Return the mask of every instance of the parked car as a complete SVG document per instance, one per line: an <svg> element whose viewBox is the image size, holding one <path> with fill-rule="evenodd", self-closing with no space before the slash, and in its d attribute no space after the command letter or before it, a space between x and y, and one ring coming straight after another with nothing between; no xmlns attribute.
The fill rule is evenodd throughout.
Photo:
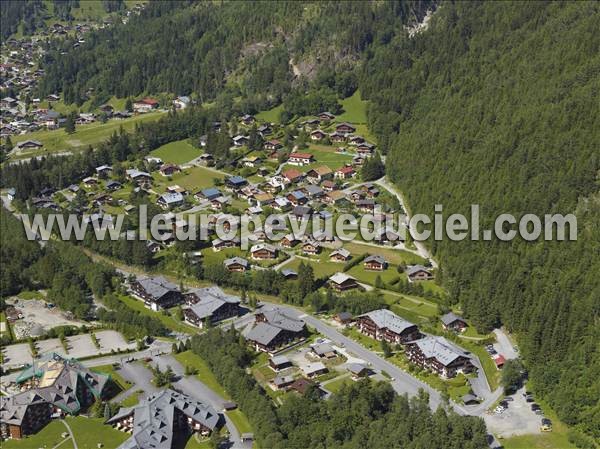
<svg viewBox="0 0 600 449"><path fill-rule="evenodd" d="M542 418L541 423L540 429L541 431L545 431L547 432L552 431L552 423L550 419L546 418Z"/></svg>
<svg viewBox="0 0 600 449"><path fill-rule="evenodd" d="M512 396L508 396L504 398L504 402L505 401L511 402L515 400L514 399Z"/></svg>

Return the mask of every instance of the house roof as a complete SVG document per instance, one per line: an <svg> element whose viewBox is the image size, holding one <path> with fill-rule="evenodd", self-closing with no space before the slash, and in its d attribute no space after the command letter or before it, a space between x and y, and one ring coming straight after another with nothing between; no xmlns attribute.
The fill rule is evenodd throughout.
<svg viewBox="0 0 600 449"><path fill-rule="evenodd" d="M443 337L433 336L428 336L426 337L412 342L419 348L426 358L434 358L445 366L449 365L459 357L466 357L468 353L452 343Z"/></svg>
<svg viewBox="0 0 600 449"><path fill-rule="evenodd" d="M313 155L309 153L302 153L294 152L290 154L288 158L291 159L291 158L304 159L312 159L313 157Z"/></svg>
<svg viewBox="0 0 600 449"><path fill-rule="evenodd" d="M364 364L358 363L347 363L345 366L347 370L353 374L359 374L366 370L367 368Z"/></svg>
<svg viewBox="0 0 600 449"><path fill-rule="evenodd" d="M152 395L134 407L121 408L116 415L107 420L107 424L113 424L128 416L133 416L133 428L131 437L119 446L118 449L164 449L171 448L176 435L173 434L178 431L176 417L178 413L182 414L196 422L200 423L208 429L215 430L222 422L222 417L213 407L184 394L176 392L167 388Z"/></svg>
<svg viewBox="0 0 600 449"><path fill-rule="evenodd" d="M227 259L225 259L223 263L226 267L237 264L244 266L246 268L248 267L249 263L246 259L240 257L236 257L238 256Z"/></svg>
<svg viewBox="0 0 600 449"><path fill-rule="evenodd" d="M158 299L170 292L180 292L177 286L161 276L156 277L141 277L137 278L137 281L144 289L149 295L156 299Z"/></svg>
<svg viewBox="0 0 600 449"><path fill-rule="evenodd" d="M272 245L265 243L258 243L260 244L253 245L250 250L251 253L262 250L266 250L270 252L275 253L276 252L276 248Z"/></svg>
<svg viewBox="0 0 600 449"><path fill-rule="evenodd" d="M329 278L330 280L336 284L340 285L349 280L351 280L355 281L357 280L353 277L345 273L337 272Z"/></svg>
<svg viewBox="0 0 600 449"><path fill-rule="evenodd" d="M244 336L249 340L254 341L258 343L266 346L270 344L279 334L283 329L264 322L260 322L251 328Z"/></svg>
<svg viewBox="0 0 600 449"><path fill-rule="evenodd" d="M400 334L409 328L415 326L414 324L400 317L394 313L386 309L378 309L359 316L360 317L368 317L373 321L378 328L385 328L397 334Z"/></svg>
<svg viewBox="0 0 600 449"><path fill-rule="evenodd" d="M421 271L426 271L424 272L430 273L430 271L425 267L421 265L414 265L407 268L406 272L408 276L411 276Z"/></svg>
<svg viewBox="0 0 600 449"><path fill-rule="evenodd" d="M465 320L461 317L457 315L452 312L449 312L441 317L442 324L449 325L457 321L465 322Z"/></svg>
<svg viewBox="0 0 600 449"><path fill-rule="evenodd" d="M158 199L167 204L171 204L183 202L184 198L181 192L169 192L169 193L165 193L159 197L160 198Z"/></svg>
<svg viewBox="0 0 600 449"><path fill-rule="evenodd" d="M277 356L275 356L271 358L271 362L275 365L281 365L291 363L290 359L288 357L281 355Z"/></svg>
<svg viewBox="0 0 600 449"><path fill-rule="evenodd" d="M213 287L194 289L192 292L199 300L188 308L200 319L208 318L218 309L225 304L240 304L240 298L236 296L226 294L217 286ZM243 258L236 258L246 262Z"/></svg>
<svg viewBox="0 0 600 449"><path fill-rule="evenodd" d="M305 326L305 322L297 318L289 315L284 311L277 309L271 309L267 310L262 310L262 314L270 325L292 332L299 332L303 330Z"/></svg>
<svg viewBox="0 0 600 449"><path fill-rule="evenodd" d="M305 375L310 375L327 369L325 365L321 362L316 362L314 363L309 363L301 367L301 369Z"/></svg>
<svg viewBox="0 0 600 449"><path fill-rule="evenodd" d="M339 249L333 251L330 255L330 257L337 255L339 255L345 258L346 258L350 257L351 253L347 249L343 248L339 248Z"/></svg>
<svg viewBox="0 0 600 449"><path fill-rule="evenodd" d="M384 257L380 255L369 255L364 259L364 263L370 263L372 262L377 263L383 265L385 265L386 261Z"/></svg>

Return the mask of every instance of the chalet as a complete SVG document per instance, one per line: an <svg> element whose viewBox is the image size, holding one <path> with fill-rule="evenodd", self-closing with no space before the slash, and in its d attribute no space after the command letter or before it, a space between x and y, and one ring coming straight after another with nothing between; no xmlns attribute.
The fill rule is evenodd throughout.
<svg viewBox="0 0 600 449"><path fill-rule="evenodd" d="M319 396L323 397L327 393L321 389L318 385L311 381L304 378L297 378L288 388L289 391L295 391L302 396L306 395L307 392L313 390L317 392Z"/></svg>
<svg viewBox="0 0 600 449"><path fill-rule="evenodd" d="M164 209L168 209L181 206L184 202L184 196L180 193L165 193L158 198L157 203L160 207Z"/></svg>
<svg viewBox="0 0 600 449"><path fill-rule="evenodd" d="M138 184L138 185L141 184L149 182L152 180L152 176L149 174L145 172L140 171L136 169L130 169L126 170L126 176L132 181Z"/></svg>
<svg viewBox="0 0 600 449"><path fill-rule="evenodd" d="M210 201L219 197L223 195L222 194L218 189L213 187L214 188L210 188L204 189L198 192L193 196L200 201L203 200L208 200Z"/></svg>
<svg viewBox="0 0 600 449"><path fill-rule="evenodd" d="M287 376L277 376L270 381L271 387L275 390L281 390L285 389L295 381L294 377L290 375L285 375Z"/></svg>
<svg viewBox="0 0 600 449"><path fill-rule="evenodd" d="M315 241L309 241L302 244L302 253L306 255L317 255L320 251L321 247L319 243Z"/></svg>
<svg viewBox="0 0 600 449"><path fill-rule="evenodd" d="M335 250L331 253L329 258L331 262L347 262L351 257L351 252L344 248L340 248L340 249Z"/></svg>
<svg viewBox="0 0 600 449"><path fill-rule="evenodd" d="M468 326L467 322L462 317L458 316L452 312L449 312L441 317L442 327L446 330L450 330L458 332L464 332Z"/></svg>
<svg viewBox="0 0 600 449"><path fill-rule="evenodd" d="M311 198L318 198L324 195L324 193L323 189L316 185L309 185L305 187L301 190L306 193L305 194Z"/></svg>
<svg viewBox="0 0 600 449"><path fill-rule="evenodd" d="M270 352L274 352L278 349L294 341L305 337L307 331L305 323L301 320L289 315L284 311L276 309L270 309L268 310L262 310L255 315L255 321L253 325L245 330L244 335L247 341L250 342L257 351Z"/></svg>
<svg viewBox="0 0 600 449"><path fill-rule="evenodd" d="M298 190L289 193L286 198L293 206L297 206L306 204L308 202L308 198L306 196L302 191Z"/></svg>
<svg viewBox="0 0 600 449"><path fill-rule="evenodd" d="M224 206L226 206L230 201L230 197L223 196L219 196L219 197L212 199L210 203L211 203L211 208L215 210L219 211L223 210Z"/></svg>
<svg viewBox="0 0 600 449"><path fill-rule="evenodd" d="M150 98L144 98L144 99L137 101L133 103L133 111L139 113L146 113L152 110L157 109L159 104L157 100Z"/></svg>
<svg viewBox="0 0 600 449"><path fill-rule="evenodd" d="M306 378L312 378L317 377L328 372L328 368L321 362L314 363L309 363L301 366L301 370Z"/></svg>
<svg viewBox="0 0 600 449"><path fill-rule="evenodd" d="M326 180L322 182L321 187L322 187L324 191L329 192L336 190L336 183L330 180Z"/></svg>
<svg viewBox="0 0 600 449"><path fill-rule="evenodd" d="M356 173L353 167L349 166L344 166L336 171L334 174L334 178L339 179L346 179L353 178L356 174Z"/></svg>
<svg viewBox="0 0 600 449"><path fill-rule="evenodd" d="M295 246L299 241L294 235L294 234L290 233L290 234L285 235L282 239L279 244L281 246L285 248L291 248Z"/></svg>
<svg viewBox="0 0 600 449"><path fill-rule="evenodd" d="M266 142L265 142L263 146L264 149L270 151L276 151L283 147L283 145L277 140L271 140Z"/></svg>
<svg viewBox="0 0 600 449"><path fill-rule="evenodd" d="M101 165L103 166L96 167L96 169L95 170L97 175L101 177L105 177L109 175L112 171L112 167L107 165Z"/></svg>
<svg viewBox="0 0 600 449"><path fill-rule="evenodd" d="M254 200L258 206L266 206L270 205L274 202L274 198L272 194L268 193L261 193L254 195Z"/></svg>
<svg viewBox="0 0 600 449"><path fill-rule="evenodd" d="M497 369L502 369L506 361L505 357L503 355L499 354L493 359Z"/></svg>
<svg viewBox="0 0 600 449"><path fill-rule="evenodd" d="M267 244L258 244L252 246L250 250L251 257L256 260L262 260L275 259L277 256L277 250L274 246Z"/></svg>
<svg viewBox="0 0 600 449"><path fill-rule="evenodd" d="M372 199L361 199L355 202L355 204L357 209L361 212L367 213L371 214L374 213L376 205L375 201Z"/></svg>
<svg viewBox="0 0 600 449"><path fill-rule="evenodd" d="M145 305L156 311L162 308L167 308L172 307L182 302L183 297L180 291L176 285L168 281L163 276L157 277L139 277L129 285L132 295L144 301Z"/></svg>
<svg viewBox="0 0 600 449"><path fill-rule="evenodd" d="M327 138L327 134L319 129L318 129L311 132L310 135L311 140L316 141L323 140L326 136Z"/></svg>
<svg viewBox="0 0 600 449"><path fill-rule="evenodd" d="M280 272L283 277L287 280L297 279L298 278L298 274L296 271L289 269L282 269Z"/></svg>
<svg viewBox="0 0 600 449"><path fill-rule="evenodd" d="M425 267L421 265L415 265L407 268L406 272L408 277L408 280L412 282L417 281L428 280L433 279L432 273Z"/></svg>
<svg viewBox="0 0 600 449"><path fill-rule="evenodd" d="M192 293L195 297L188 300L191 305L183 309L184 320L195 326L202 328L208 323L213 324L229 318L238 316L240 311L240 297L225 294L219 287L206 287L208 288L197 289Z"/></svg>
<svg viewBox="0 0 600 449"><path fill-rule="evenodd" d="M291 153L288 157L288 163L292 165L303 166L303 165L307 165L313 162L314 162L314 158L312 154L308 153L299 153L293 152L295 153Z"/></svg>
<svg viewBox="0 0 600 449"><path fill-rule="evenodd" d="M213 156L209 153L204 153L199 156L199 161L203 164L208 166L209 165L213 164L214 160Z"/></svg>
<svg viewBox="0 0 600 449"><path fill-rule="evenodd" d="M296 205L291 213L291 215L300 221L309 221L313 211L311 207L298 205L297 207Z"/></svg>
<svg viewBox="0 0 600 449"><path fill-rule="evenodd" d="M336 314L335 314L333 318L333 320L340 324L348 324L352 322L353 321L353 317L352 313L348 312L340 312Z"/></svg>
<svg viewBox="0 0 600 449"><path fill-rule="evenodd" d="M387 263L384 257L377 255L370 255L364 259L363 265L366 270L381 271L385 270L387 267Z"/></svg>
<svg viewBox="0 0 600 449"><path fill-rule="evenodd" d="M363 142L356 147L356 151L358 155L365 156L369 156L373 154L375 150L375 145L371 144L372 143Z"/></svg>
<svg viewBox="0 0 600 449"><path fill-rule="evenodd" d="M292 206L288 199L284 197L276 197L272 206L275 210L280 211L285 211L289 210Z"/></svg>
<svg viewBox="0 0 600 449"><path fill-rule="evenodd" d="M229 188L233 190L241 189L244 186L248 184L247 180L240 176L233 175L225 179L225 185Z"/></svg>
<svg viewBox="0 0 600 449"><path fill-rule="evenodd" d="M211 406L196 400L189 396L170 389L163 389L147 397L135 406L122 408L105 422L131 435L120 447L125 448L171 448L179 446L176 442L181 441L182 435L186 436L196 433L205 437L214 432L218 432L225 422L224 417Z"/></svg>
<svg viewBox="0 0 600 449"><path fill-rule="evenodd" d="M212 241L212 245L213 251L217 252L222 250L223 249L227 248L231 248L239 246L240 242L239 238L235 237L233 239L227 240L223 240L219 238L215 239Z"/></svg>
<svg viewBox="0 0 600 449"><path fill-rule="evenodd" d="M166 192L169 193L179 193L183 195L187 195L188 193L188 191L184 188L179 185L171 185L166 188Z"/></svg>
<svg viewBox="0 0 600 449"><path fill-rule="evenodd" d="M126 111L117 111L112 114L112 118L118 120L126 119L127 118L131 117L131 113L130 113Z"/></svg>
<svg viewBox="0 0 600 449"><path fill-rule="evenodd" d="M180 167L174 164L163 164L159 170L161 175L164 176L171 176L181 171Z"/></svg>
<svg viewBox="0 0 600 449"><path fill-rule="evenodd" d="M319 343L317 344L311 345L311 353L320 358L331 359L337 357L337 352L331 345L327 343Z"/></svg>
<svg viewBox="0 0 600 449"><path fill-rule="evenodd" d="M356 288L359 286L355 278L351 276L341 272L337 272L329 278L328 282L330 287L336 291L341 292Z"/></svg>
<svg viewBox="0 0 600 449"><path fill-rule="evenodd" d="M346 135L342 133L336 131L336 132L331 133L329 136L330 141L334 143L342 143L346 141Z"/></svg>
<svg viewBox="0 0 600 449"><path fill-rule="evenodd" d="M96 178L92 177L87 177L82 180L83 184L87 187L92 187L97 185L98 184L98 180Z"/></svg>
<svg viewBox="0 0 600 449"><path fill-rule="evenodd" d="M370 369L362 363L347 363L345 366L348 371L351 375L352 379L356 381L362 378L368 377L370 373Z"/></svg>
<svg viewBox="0 0 600 449"><path fill-rule="evenodd" d="M334 190L334 191L329 192L323 197L322 201L327 204L334 205L338 205L344 202L348 202L346 195L344 192L338 190Z"/></svg>
<svg viewBox="0 0 600 449"><path fill-rule="evenodd" d="M249 268L249 264L247 260L243 258L239 257L232 257L234 258L225 259L223 263L226 269L231 272L246 272Z"/></svg>
<svg viewBox="0 0 600 449"><path fill-rule="evenodd" d="M384 340L391 344L404 343L415 340L420 337L418 327L414 324L407 321L386 309L380 309L358 316L357 319L357 327L359 331L377 340Z"/></svg>
<svg viewBox="0 0 600 449"><path fill-rule="evenodd" d="M306 173L307 181L314 184L318 184L325 180L332 179L333 177L333 171L327 166L322 166L310 170Z"/></svg>
<svg viewBox="0 0 600 449"><path fill-rule="evenodd" d="M103 104L105 105L101 105L98 109L109 117L113 114L114 110L114 108L112 105L108 104Z"/></svg>
<svg viewBox="0 0 600 449"><path fill-rule="evenodd" d="M288 169L282 173L282 176L290 183L296 183L303 179L304 175L303 173L295 169Z"/></svg>
<svg viewBox="0 0 600 449"><path fill-rule="evenodd" d="M38 149L43 147L43 145L40 141L34 140L24 140L26 141L19 142L14 145L14 148L19 151L21 150Z"/></svg>
<svg viewBox="0 0 600 449"><path fill-rule="evenodd" d="M354 133L357 129L352 125L346 122L337 124L335 128L337 132L346 135Z"/></svg>
<svg viewBox="0 0 600 449"><path fill-rule="evenodd" d="M335 115L334 115L329 112L325 111L326 112L321 112L318 116L319 119L323 121L330 121L334 119L335 117Z"/></svg>
<svg viewBox="0 0 600 449"><path fill-rule="evenodd" d="M240 147L248 144L249 140L248 137L242 135L238 135L234 137L233 138L233 145L236 147Z"/></svg>
<svg viewBox="0 0 600 449"><path fill-rule="evenodd" d="M58 101L60 100L60 96L55 94L51 94L46 97L46 100L50 102L54 101Z"/></svg>
<svg viewBox="0 0 600 449"><path fill-rule="evenodd" d="M427 369L446 379L455 377L457 373L468 373L474 370L473 365L466 351L452 343L443 337L435 336L427 336L427 337L407 343L405 352L407 356L408 360L422 368Z"/></svg>
<svg viewBox="0 0 600 449"><path fill-rule="evenodd" d="M269 366L275 371L279 371L288 368L292 366L292 363L288 357L281 355L283 356L275 356L270 358L269 361Z"/></svg>
<svg viewBox="0 0 600 449"><path fill-rule="evenodd" d="M266 177L268 176L270 172L268 168L263 167L259 167L256 174L261 177Z"/></svg>
<svg viewBox="0 0 600 449"><path fill-rule="evenodd" d="M251 157L247 157L242 160L244 166L249 167L256 167L261 165L262 164L262 160L260 157L256 156L249 156Z"/></svg>
<svg viewBox="0 0 600 449"><path fill-rule="evenodd" d="M362 136L356 135L351 135L353 136L348 136L348 141L349 145L357 146L365 142L365 140Z"/></svg>
<svg viewBox="0 0 600 449"><path fill-rule="evenodd" d="M240 120L243 124L248 125L248 126L253 124L256 120L254 116L247 114L246 114L242 116Z"/></svg>
<svg viewBox="0 0 600 449"><path fill-rule="evenodd" d="M180 96L173 100L173 105L174 105L176 109L184 109L188 107L191 103L191 101L190 97L186 96Z"/></svg>
<svg viewBox="0 0 600 449"><path fill-rule="evenodd" d="M268 124L262 124L257 128L257 132L263 137L264 137L273 133L271 126Z"/></svg>

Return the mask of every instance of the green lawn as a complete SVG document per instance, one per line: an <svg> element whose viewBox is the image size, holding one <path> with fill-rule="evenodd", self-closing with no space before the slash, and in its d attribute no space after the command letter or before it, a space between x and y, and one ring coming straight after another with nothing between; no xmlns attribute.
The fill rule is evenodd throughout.
<svg viewBox="0 0 600 449"><path fill-rule="evenodd" d="M326 261L312 260L308 260L297 258L292 261L284 265L282 269L291 269L297 272L299 268L301 261L312 266L316 278L328 277L332 275L337 272L342 272L344 264Z"/></svg>
<svg viewBox="0 0 600 449"><path fill-rule="evenodd" d="M97 449L99 443L103 443L103 449L114 449L131 436L127 433L118 431L111 426L104 424L104 419L100 418L87 418L79 416L80 417L68 417L66 420L72 430L74 438L79 449Z"/></svg>
<svg viewBox="0 0 600 449"><path fill-rule="evenodd" d="M335 380L324 385L323 388L333 393L337 393L344 385L350 384L354 381L350 377L346 376L347 377L341 377Z"/></svg>
<svg viewBox="0 0 600 449"><path fill-rule="evenodd" d="M165 162L177 164L183 164L201 155L203 151L194 147L190 144L188 139L185 140L177 141L166 144L151 152L151 155L160 158Z"/></svg>
<svg viewBox="0 0 600 449"><path fill-rule="evenodd" d="M367 120L366 111L368 102L361 99L361 95L358 89L353 95L341 101L344 112L335 118L335 121L340 122L349 122L355 124L364 124Z"/></svg>
<svg viewBox="0 0 600 449"><path fill-rule="evenodd" d="M42 300L46 297L39 291L22 291L17 295L19 299L27 300L34 299L38 299Z"/></svg>
<svg viewBox="0 0 600 449"><path fill-rule="evenodd" d="M170 177L165 177L157 173L153 173L153 183L156 191L167 189L165 188L168 186L176 184L186 189L193 194L199 190L214 186L214 178L223 179L225 176L221 173L209 169L204 167L193 167L184 170Z"/></svg>
<svg viewBox="0 0 600 449"><path fill-rule="evenodd" d="M175 359L184 366L193 366L197 371L196 377L208 387L220 396L227 400L231 399L230 397L219 383L204 360L194 353L190 351L185 351L185 352L174 354Z"/></svg>
<svg viewBox="0 0 600 449"><path fill-rule="evenodd" d="M358 281L372 285L375 285L376 278L379 276L383 282L387 284L400 277L400 275L397 271L395 266L388 266L386 270L380 271L366 270L362 262L354 266L346 273L356 278Z"/></svg>
<svg viewBox="0 0 600 449"><path fill-rule="evenodd" d="M253 431L251 426L246 416L238 409L226 412L227 415L231 420L237 429L241 433L250 433Z"/></svg>
<svg viewBox="0 0 600 449"><path fill-rule="evenodd" d="M360 242L352 241L344 244L344 248L350 251L355 256L367 253L367 254L380 255L384 257L388 263L394 264L398 264L402 263L407 264L423 264L427 261L419 256L410 252L383 246L375 247L359 243Z"/></svg>
<svg viewBox="0 0 600 449"><path fill-rule="evenodd" d="M132 384L123 378L115 368L113 365L110 364L106 365L97 366L90 369L96 372L105 374L109 374L114 382L124 391L131 387Z"/></svg>
<svg viewBox="0 0 600 449"><path fill-rule="evenodd" d="M256 115L256 118L261 121L279 123L280 114L283 110L283 103L269 110L262 111Z"/></svg>
<svg viewBox="0 0 600 449"><path fill-rule="evenodd" d="M61 437L62 432L66 432L66 428L62 422L54 420L36 434L32 435L20 440L10 440L3 441L1 445L2 449L26 449L51 448L65 439ZM72 443L66 442L60 446L60 449L73 447Z"/></svg>
<svg viewBox="0 0 600 449"><path fill-rule="evenodd" d="M182 332L190 334L198 333L198 329L192 326L179 321L170 314L166 315L162 312L155 312L145 307L143 302L129 296L121 295L119 297L122 302L123 302L131 309L138 311L144 315L150 316L159 319L167 328L177 332Z"/></svg>
<svg viewBox="0 0 600 449"><path fill-rule="evenodd" d="M131 394L126 398L120 402L120 406L123 407L131 407L137 405L139 402L140 396L143 392L143 390L137 390Z"/></svg>
<svg viewBox="0 0 600 449"><path fill-rule="evenodd" d="M87 125L78 125L74 134L67 134L64 129L52 130L51 131L45 130L37 131L18 136L14 136L13 143L31 139L40 141L45 146L40 150L25 151L11 157L16 159L70 150L77 151L85 149L89 145L95 145L105 140L116 131L117 133L122 126L125 131L132 131L137 123L152 121L158 119L161 115L160 111L151 113L139 115L123 120L110 120L105 123L98 122Z"/></svg>

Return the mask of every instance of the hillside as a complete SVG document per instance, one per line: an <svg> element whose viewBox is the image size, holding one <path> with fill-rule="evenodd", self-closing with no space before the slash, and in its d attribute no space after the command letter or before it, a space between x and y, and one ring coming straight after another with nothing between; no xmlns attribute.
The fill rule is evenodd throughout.
<svg viewBox="0 0 600 449"><path fill-rule="evenodd" d="M444 4L434 16L429 31L411 39L399 35L392 45L378 48L362 74L361 92L373 102L369 117L370 125L388 149L387 172L408 196L413 212L433 213L434 204L443 204L445 215L468 212L471 204L481 205L483 230L499 213L513 213L517 218L525 214L575 213L578 221L578 242L509 242L441 241L433 245L454 298L482 331L503 324L519 335L519 342L537 389L544 394L566 422L579 425L600 439L599 370L598 325L600 289L600 234L597 230L600 216L600 117L598 113L600 80L600 11L597 3L557 4L523 2L506 9L501 2Z"/></svg>

